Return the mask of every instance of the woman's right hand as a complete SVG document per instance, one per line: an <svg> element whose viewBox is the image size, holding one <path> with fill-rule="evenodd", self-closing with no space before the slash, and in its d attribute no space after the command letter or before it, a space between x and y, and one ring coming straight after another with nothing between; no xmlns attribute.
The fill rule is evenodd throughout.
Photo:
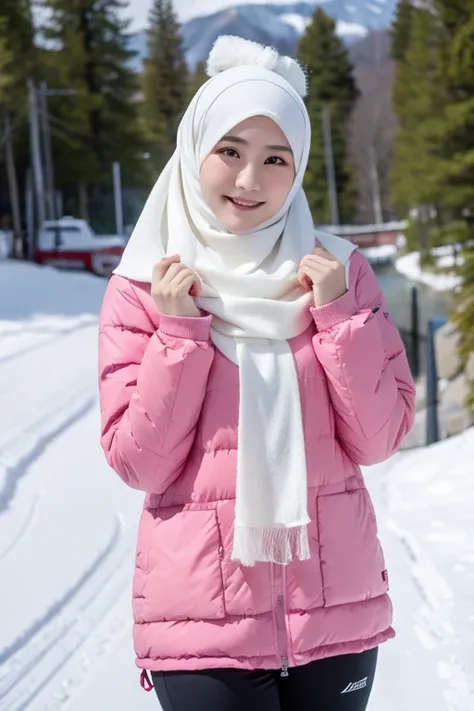
<svg viewBox="0 0 474 711"><path fill-rule="evenodd" d="M154 267L151 288L151 294L160 313L172 316L191 317L198 317L202 315L192 296L199 296L201 289L201 280L195 272L181 263L181 258L177 255L162 258Z"/></svg>

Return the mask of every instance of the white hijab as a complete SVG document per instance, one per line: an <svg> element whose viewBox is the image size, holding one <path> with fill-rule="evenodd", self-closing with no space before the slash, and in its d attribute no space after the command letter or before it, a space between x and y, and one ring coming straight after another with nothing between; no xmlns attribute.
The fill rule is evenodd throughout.
<svg viewBox="0 0 474 711"><path fill-rule="evenodd" d="M300 289L295 277L302 256L313 252L316 237L302 183L310 147L310 121L301 95L305 77L296 63L270 49L236 38L220 37L209 57L208 72L218 72L196 94L182 119L178 133L176 150L153 188L115 273L134 280L150 282L154 264L167 254L179 254L184 263L198 272L204 284L197 306L213 315L211 337L216 347L240 368L240 393L238 457L233 558L248 566L260 561L288 564L293 559L309 559L305 446L297 374L288 340L302 333L310 324L312 295ZM226 132L247 118L259 115L269 117L282 129L293 151L296 170L295 182L280 212L249 234L233 235L220 223L202 198L199 177L201 163ZM354 246L326 233L317 234L319 241L343 263L347 263Z"/></svg>

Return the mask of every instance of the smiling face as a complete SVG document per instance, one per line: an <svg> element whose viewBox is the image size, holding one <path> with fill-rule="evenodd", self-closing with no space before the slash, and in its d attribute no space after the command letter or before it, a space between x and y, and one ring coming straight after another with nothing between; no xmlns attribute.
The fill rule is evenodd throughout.
<svg viewBox="0 0 474 711"><path fill-rule="evenodd" d="M292 151L284 134L274 121L265 116L256 116L245 120L233 128L216 145L202 163L200 173L200 181L203 197L215 215L231 232L244 234L254 229L276 214L283 206L295 179L295 165Z"/></svg>

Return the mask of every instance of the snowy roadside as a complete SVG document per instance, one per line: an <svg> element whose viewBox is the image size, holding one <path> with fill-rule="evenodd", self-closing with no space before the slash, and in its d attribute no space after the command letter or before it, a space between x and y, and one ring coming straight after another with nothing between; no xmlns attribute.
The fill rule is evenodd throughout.
<svg viewBox="0 0 474 711"><path fill-rule="evenodd" d="M472 513L474 506L474 427L459 435L428 448L422 448L401 453L382 465L366 469L365 474L376 503L382 537L388 562L398 635L391 650L387 644L387 657L398 649L391 672L391 680L382 673L379 679L380 700L373 705L373 709L385 709L383 694L396 682L407 683L412 696L398 708L417 709L446 709L450 711L472 711L474 704L474 524ZM403 670L401 661L410 662L410 667Z"/></svg>
<svg viewBox="0 0 474 711"><path fill-rule="evenodd" d="M145 711L158 708L155 697L140 690L132 649L130 596L136 529L142 496L128 488L108 469L98 443L99 416L96 387L96 319L106 282L86 274L61 272L7 261L0 265L0 711ZM374 498L391 581L398 638L381 648L380 665L370 711L474 711L474 526L472 515L474 500L474 429L434 447L404 453L364 472Z"/></svg>
<svg viewBox="0 0 474 711"><path fill-rule="evenodd" d="M416 251L407 254L395 260L395 267L397 271L410 280L424 284L437 291L449 291L454 289L460 285L460 278L456 275L452 273L443 274L430 272L422 269L420 265L420 253ZM435 248L433 252L436 258L436 268L450 270L455 266L451 246Z"/></svg>
<svg viewBox="0 0 474 711"><path fill-rule="evenodd" d="M106 465L96 437L99 430L96 384L97 316L106 282L83 273L69 273L4 261L0 265L0 520L0 710L9 711L24 709L61 709L125 630L130 630L130 593L137 520L141 502L140 494L126 489ZM130 676L136 677L132 659Z"/></svg>

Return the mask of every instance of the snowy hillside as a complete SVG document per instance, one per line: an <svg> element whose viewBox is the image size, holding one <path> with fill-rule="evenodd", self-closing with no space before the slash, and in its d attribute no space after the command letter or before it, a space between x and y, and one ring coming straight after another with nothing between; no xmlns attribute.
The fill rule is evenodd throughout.
<svg viewBox="0 0 474 711"><path fill-rule="evenodd" d="M217 37L221 34L233 34L265 44L275 46L281 53L294 54L299 39L311 17L317 5L323 5L326 12L337 20L337 32L350 43L364 36L371 29L387 28L391 22L396 0L325 0L324 2L248 3L231 4L223 2L224 7L216 12L192 18L182 24L183 44L188 62L192 66L205 58ZM140 61L146 53L146 33L138 33L133 40L133 47L139 54Z"/></svg>
<svg viewBox="0 0 474 711"><path fill-rule="evenodd" d="M99 422L96 362L97 318L106 282L87 274L62 272L8 261L0 265L0 711L151 711L158 708L154 696L141 691L132 652L130 596L136 529L142 495L126 487L107 466L98 443ZM364 472L375 500L389 570L398 637L381 649L379 673L369 711L474 711L474 525L473 430L430 449L408 452Z"/></svg>
<svg viewBox="0 0 474 711"><path fill-rule="evenodd" d="M243 6L263 4L263 0L240 0L236 2L232 0L202 0L194 5L187 0L174 0L174 6L180 21L185 22L198 16L212 15L235 5ZM396 0L305 0L313 6L323 5L327 8L332 5L340 12L352 14L365 13L368 18L374 15L381 15L392 11ZM274 6L278 11L278 6L287 6L292 4L291 0L266 0L265 5ZM367 24L366 19L362 24ZM296 5L296 0L292 2ZM303 4L301 0L299 4Z"/></svg>

